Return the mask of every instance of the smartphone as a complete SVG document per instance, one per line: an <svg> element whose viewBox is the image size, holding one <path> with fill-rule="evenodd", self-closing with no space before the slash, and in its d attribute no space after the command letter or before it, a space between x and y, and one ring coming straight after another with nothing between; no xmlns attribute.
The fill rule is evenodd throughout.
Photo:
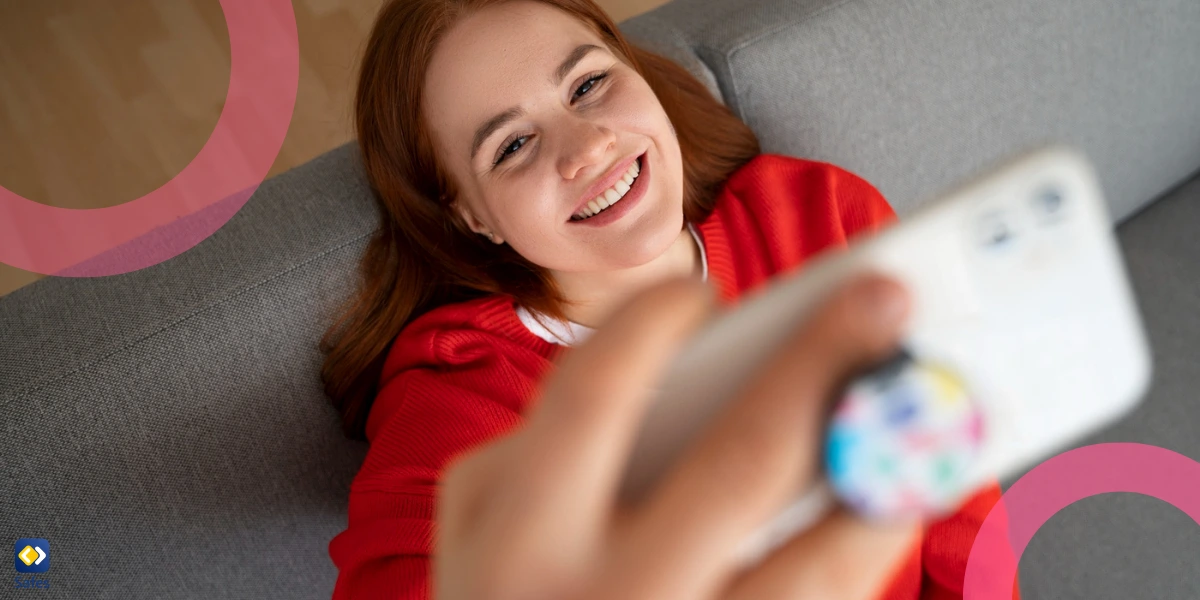
<svg viewBox="0 0 1200 600"><path fill-rule="evenodd" d="M986 481L1010 477L1132 410L1148 388L1151 370L1150 352L1095 172L1084 155L1071 147L1055 144L1023 153L923 205L921 210L877 233L856 238L848 249L826 252L792 274L777 278L701 328L673 360L643 421L622 482L621 497L628 502L641 498L747 383L749 378L802 323L816 303L846 279L864 270L882 272L906 284L913 302L898 356L852 382L833 399L823 450L824 475L796 490L796 500L743 544L738 552L750 563L810 525L839 502L871 518L884 519L924 507L924 517L951 511Z"/></svg>

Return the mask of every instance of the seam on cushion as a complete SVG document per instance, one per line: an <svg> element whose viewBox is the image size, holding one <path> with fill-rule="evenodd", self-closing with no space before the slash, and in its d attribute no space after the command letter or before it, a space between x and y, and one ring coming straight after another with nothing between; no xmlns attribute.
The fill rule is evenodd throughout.
<svg viewBox="0 0 1200 600"><path fill-rule="evenodd" d="M690 48L699 59L714 75L714 79L721 95L723 104L733 112L735 116L744 122L745 120L743 116L737 90L737 85L733 78L729 55L702 44ZM718 75L718 65L709 63L720 63L720 71L729 82L726 86ZM727 95L727 85L733 88Z"/></svg>
<svg viewBox="0 0 1200 600"><path fill-rule="evenodd" d="M704 77L693 74L707 89L710 81L716 88L716 99L724 105L727 101L723 95L720 82L715 73L712 66L698 53L699 46L692 46L684 33L668 21L656 15L649 14L644 17L651 22L657 22L661 24L661 30L666 32L670 39L675 45L686 53L690 53L692 58L705 70ZM679 63L673 59L666 57L674 62Z"/></svg>
<svg viewBox="0 0 1200 600"><path fill-rule="evenodd" d="M81 372L154 337L198 315L217 307L278 278L282 277L327 255L342 249L376 233L371 231L341 243L318 254L292 267L279 272L203 307L199 308L188 314L114 350L98 358L80 365L71 370L60 375L33 385L12 395L0 406L5 408L17 401L52 384Z"/></svg>
<svg viewBox="0 0 1200 600"><path fill-rule="evenodd" d="M859 0L837 0L837 1L804 14L795 19L781 23L773 27L768 28L745 39L737 43L729 49L729 54L733 54L767 37L769 37L807 21L814 17L823 13L841 6Z"/></svg>
<svg viewBox="0 0 1200 600"><path fill-rule="evenodd" d="M731 64L735 55L751 45L801 24L820 14L854 1L855 0L839 0L831 4L802 15L796 19L769 28L735 44L728 50L724 52L716 52L724 62L724 70L728 77L733 91L732 101L735 107L735 113L739 119L745 121L745 117L740 100L741 91L737 80L734 76ZM697 47L694 51L699 54L701 48Z"/></svg>

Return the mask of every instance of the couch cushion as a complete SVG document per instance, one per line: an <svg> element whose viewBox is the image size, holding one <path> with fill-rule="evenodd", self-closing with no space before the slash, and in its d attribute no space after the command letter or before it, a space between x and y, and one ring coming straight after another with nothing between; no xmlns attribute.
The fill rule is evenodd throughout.
<svg viewBox="0 0 1200 600"><path fill-rule="evenodd" d="M1114 2L1110 0L967 2L956 0L674 0L624 26L635 38L644 31L671 31L655 37L672 39L671 47L685 46L705 62L730 107L758 132L765 151L829 161L858 173L877 186L902 216L941 190L1022 149L1053 141L1078 146L1095 162L1114 218L1122 218L1187 178L1200 162L1200 1Z"/></svg>
<svg viewBox="0 0 1200 600"><path fill-rule="evenodd" d="M1142 406L1116 426L1082 441L1075 446L1109 442L1139 442L1167 448L1200 461L1200 263L1200 178L1194 179L1125 222L1118 231L1122 251L1148 333L1153 355L1152 386ZM1091 497L1074 504L1055 515L1033 538L1019 566L1024 598L1123 600L1134 598L1200 599L1200 526L1179 510L1157 499L1128 492Z"/></svg>
<svg viewBox="0 0 1200 600"><path fill-rule="evenodd" d="M54 542L49 598L329 598L336 572L326 553L327 542L345 526L347 489L366 448L343 438L319 385L317 341L352 284L357 260L378 220L352 147L344 147L264 184L243 209L209 239L167 262L125 275L93 279L47 278L0 299L0 406L6 443L1 530L10 537L46 537ZM1200 164L1197 73L1198 5L1187 0L1135 3L1013 1L980 5L949 2L678 0L622 28L657 40L656 47L694 70L758 131L766 150L816 158L847 166L876 184L903 214L920 201L1039 136L1076 142L1095 159L1117 214L1126 213ZM1196 276L1195 199L1190 207L1181 201L1154 207L1122 229L1159 360L1155 388L1147 407L1126 425L1154 442L1200 457L1186 429L1193 405L1179 399L1199 377L1187 359L1200 351L1196 323L1180 325ZM1139 562L1092 568L1119 575L1106 591L1131 578L1153 593L1152 568L1176 577L1183 597L1197 597L1183 570L1193 563L1165 558L1165 550L1196 551L1187 529L1161 511L1132 552L1164 552ZM1024 567L1039 590L1058 577L1079 589L1083 565L1074 540L1095 544L1084 521L1073 521L1063 534L1039 534ZM1134 518L1129 511L1106 513L1094 524ZM1059 542L1065 545L1036 554L1038 544ZM1172 264L1191 279L1169 279ZM1003 24L1022 24L1030 31L1017 34ZM1139 272L1137 255L1153 263ZM1068 554L1056 563L1046 553Z"/></svg>
<svg viewBox="0 0 1200 600"><path fill-rule="evenodd" d="M365 454L365 445L346 440L320 385L317 342L353 281L357 262L378 219L352 146L346 146L267 182L227 224L195 248L161 264L122 275L90 279L46 278L0 299L0 432L5 442L0 529L7 538L44 537L52 542L49 598L330 598L336 571L326 552L328 541L345 527L349 485Z"/></svg>

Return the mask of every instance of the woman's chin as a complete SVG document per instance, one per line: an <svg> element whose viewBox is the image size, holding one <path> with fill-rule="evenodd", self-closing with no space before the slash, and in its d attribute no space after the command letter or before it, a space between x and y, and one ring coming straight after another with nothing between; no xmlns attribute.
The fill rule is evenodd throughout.
<svg viewBox="0 0 1200 600"><path fill-rule="evenodd" d="M659 259L668 254L674 245L678 242L683 226L682 217L678 223L656 228L655 231L642 235L631 236L628 242L622 242L620 249L623 260L630 268L647 264Z"/></svg>

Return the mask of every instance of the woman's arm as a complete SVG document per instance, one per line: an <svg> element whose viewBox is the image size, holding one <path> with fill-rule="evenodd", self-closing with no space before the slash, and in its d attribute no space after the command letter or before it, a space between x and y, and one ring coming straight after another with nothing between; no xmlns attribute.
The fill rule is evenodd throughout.
<svg viewBox="0 0 1200 600"><path fill-rule="evenodd" d="M443 469L452 458L505 433L520 421L520 416L502 404L468 389L476 378L489 376L487 368L440 372L429 369L409 369L388 380L373 405L386 420L377 426L366 458L350 489L348 528L330 541L328 551L339 572L333 596L334 600L365 600L374 599L425 600L430 597L430 556L433 551L436 494Z"/></svg>
<svg viewBox="0 0 1200 600"><path fill-rule="evenodd" d="M756 184L772 189L788 190L793 196L772 199L770 203L771 215L785 245L790 240L797 240L797 248L791 251L807 258L829 248L844 247L856 236L876 232L897 222L898 218L889 203L873 185L854 173L833 164L772 155L768 158L772 163L755 176ZM993 483L978 492L954 514L927 526L921 549L921 600L961 599L967 560L976 535L988 513L1001 497L1000 485ZM1020 598L1015 585L1013 598Z"/></svg>

